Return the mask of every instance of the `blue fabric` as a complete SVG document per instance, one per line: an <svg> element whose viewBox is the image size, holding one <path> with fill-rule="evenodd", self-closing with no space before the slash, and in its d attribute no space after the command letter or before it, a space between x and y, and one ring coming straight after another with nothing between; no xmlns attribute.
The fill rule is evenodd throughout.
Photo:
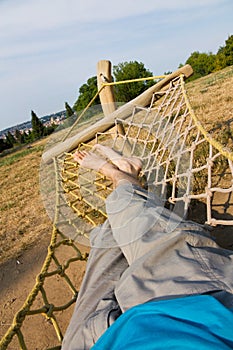
<svg viewBox="0 0 233 350"><path fill-rule="evenodd" d="M199 295L163 301L150 302L133 307L120 316L108 329L91 349L94 350L119 350L123 349L132 350L142 350L178 349L188 350L192 349L199 350L224 350L233 349L233 311L226 308L214 298L208 295Z"/></svg>

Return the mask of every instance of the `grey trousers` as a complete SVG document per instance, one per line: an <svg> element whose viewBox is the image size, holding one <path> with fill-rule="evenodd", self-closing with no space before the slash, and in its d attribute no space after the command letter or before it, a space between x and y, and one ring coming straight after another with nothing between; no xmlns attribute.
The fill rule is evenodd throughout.
<svg viewBox="0 0 233 350"><path fill-rule="evenodd" d="M63 341L62 350L85 350L90 348L113 322L124 312L133 306L153 300L169 299L191 295L208 293L213 295L227 307L233 307L233 252L219 247L209 236L202 226L192 222L183 220L162 206L158 198L153 198L143 190L130 184L122 184L106 199L106 209L109 217L103 225L93 230L90 238L92 247L87 265L86 272L81 287L74 312Z"/></svg>

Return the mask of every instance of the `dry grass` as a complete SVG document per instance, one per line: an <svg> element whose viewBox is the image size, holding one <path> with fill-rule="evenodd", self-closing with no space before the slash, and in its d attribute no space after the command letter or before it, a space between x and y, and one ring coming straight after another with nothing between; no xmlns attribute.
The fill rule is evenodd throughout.
<svg viewBox="0 0 233 350"><path fill-rule="evenodd" d="M229 132L231 133L230 137L233 137L233 111L232 107L233 99L233 66L225 68L225 69L189 83L187 83L186 88L189 99L193 109L196 115L208 131L213 131L216 137L220 138L221 142L225 143L227 136L229 139Z"/></svg>
<svg viewBox="0 0 233 350"><path fill-rule="evenodd" d="M0 212L1 217L0 222L0 263L13 256L18 257L22 251L26 249L37 240L42 235L50 232L51 224L47 216L40 197L39 182L39 170L41 155L43 151L43 145L44 141L35 144L29 149L26 148L6 156L0 159L0 195L1 197Z"/></svg>

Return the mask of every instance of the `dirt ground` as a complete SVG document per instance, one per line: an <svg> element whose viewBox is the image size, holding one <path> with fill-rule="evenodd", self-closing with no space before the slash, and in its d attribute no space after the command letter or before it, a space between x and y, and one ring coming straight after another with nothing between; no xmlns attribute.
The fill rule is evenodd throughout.
<svg viewBox="0 0 233 350"><path fill-rule="evenodd" d="M3 336L11 324L15 314L23 305L29 293L35 284L36 278L40 272L47 254L47 250L50 240L49 234L43 234L33 245L30 249L25 250L17 259L13 258L1 265L0 278L1 284L0 297L1 303L0 316L1 322L0 335ZM44 317L36 315L37 316L27 316L24 322L22 329L26 344L28 349L35 350L47 349L53 346L59 345L58 339L51 322ZM46 281L45 286L47 299L57 305L63 305L71 299L72 294L63 282L61 277L57 275L53 279ZM78 289L85 270L85 262L72 263L69 273L69 277ZM63 334L69 322L73 309L73 305L67 310L58 314L57 319ZM9 350L13 350L20 349L16 335L8 347ZM39 308L44 305L39 296L34 303L33 309ZM64 250L59 253L59 259L67 260L68 251Z"/></svg>

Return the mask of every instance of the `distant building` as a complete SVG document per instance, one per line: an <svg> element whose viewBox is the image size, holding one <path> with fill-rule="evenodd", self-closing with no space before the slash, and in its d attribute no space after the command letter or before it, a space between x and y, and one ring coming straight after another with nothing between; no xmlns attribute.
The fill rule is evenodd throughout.
<svg viewBox="0 0 233 350"><path fill-rule="evenodd" d="M53 124L58 125L63 124L65 119L66 119L66 115L65 111L62 111L46 116L40 118L44 126L50 126ZM17 128L21 133L25 132L28 134L32 129L31 121L27 121L27 122L22 123L12 127L0 131L0 138L5 139L6 139L6 135L8 131L14 135Z"/></svg>

